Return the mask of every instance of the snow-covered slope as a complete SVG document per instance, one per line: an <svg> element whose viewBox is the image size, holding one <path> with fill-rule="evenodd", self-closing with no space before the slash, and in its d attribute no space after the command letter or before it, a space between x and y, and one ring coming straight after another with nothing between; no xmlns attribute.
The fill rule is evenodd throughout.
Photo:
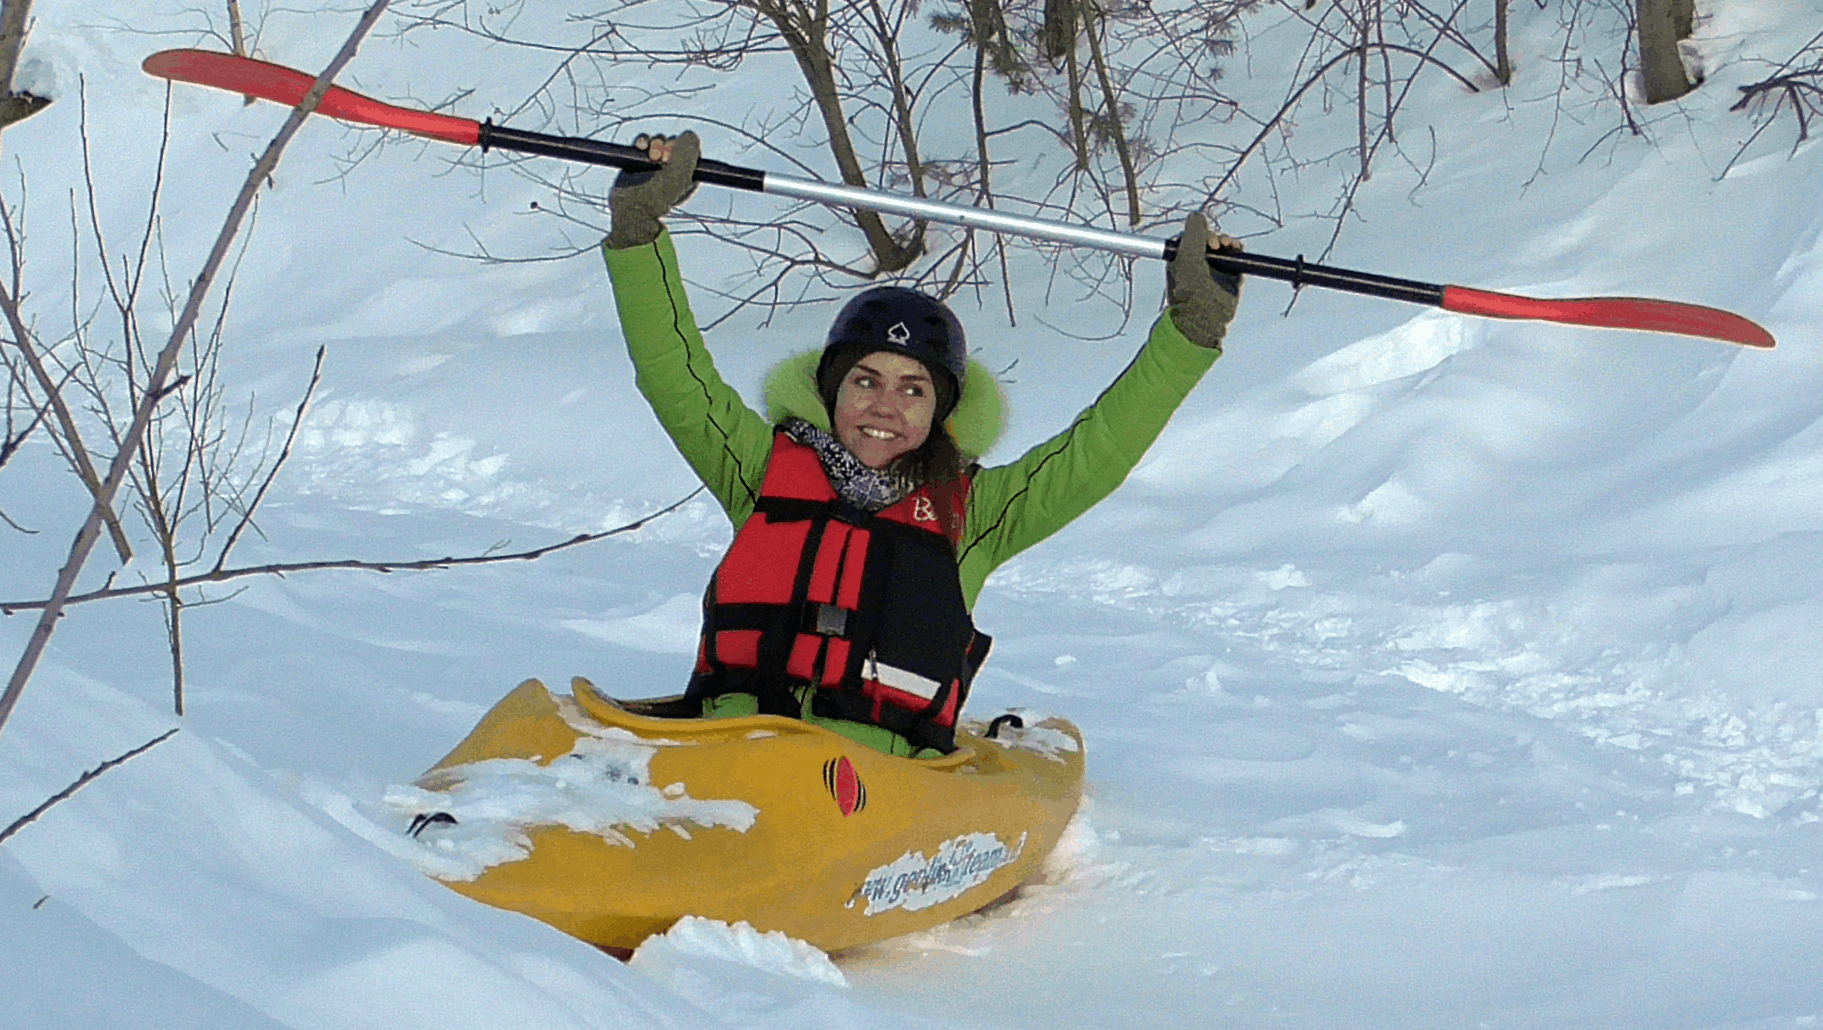
<svg viewBox="0 0 1823 1030"><path fill-rule="evenodd" d="M1686 101L1645 111L1647 137L1613 136L1614 111L1557 102L1552 12L1514 4L1520 78L1509 92L1469 96L1443 78L1424 80L1411 100L1408 137L1437 132L1434 164L1379 169L1332 263L1536 295L1637 294L1716 304L1763 322L1781 341L1770 354L1675 338L1461 319L1365 299L1251 283L1227 352L1128 485L1086 518L999 572L976 613L999 644L972 703L979 714L1019 705L1067 714L1089 735L1092 798L1046 880L989 914L828 960L788 941L692 921L624 965L528 920L460 899L369 839L390 817L380 798L439 758L493 701L522 679L585 675L628 695L674 690L690 661L697 596L729 529L701 499L640 533L526 563L420 574L327 573L257 581L189 614L189 714L174 720L159 610L130 600L75 609L0 741L0 823L9 822L96 764L181 723L178 736L102 778L0 847L0 1027L546 1027L797 1026L1789 1027L1823 1016L1823 628L1823 148L1783 124L1720 176L1753 124L1727 105L1823 25L1817 0L1707 0L1699 47L1710 80ZM243 560L410 559L534 545L626 522L694 488L633 390L596 260L486 267L438 254L478 238L532 253L555 242L549 222L523 217L538 188L513 177L452 174L428 152L395 146L341 176L349 135L327 123L307 130L265 197L230 319L229 373L272 411L294 404L318 344L329 344L324 386ZM3 137L31 180L31 289L47 320L68 306L61 231L78 176L76 76L84 76L105 220L130 233L153 162L162 90L136 70L186 5L38 0L31 75L60 101ZM1006 458L1058 428L1130 358L1163 277L1145 268L1127 338L1094 343L1045 329L1108 317L1107 308L1021 295L1018 331L964 306L977 348L1018 364ZM194 89L174 93L166 233L175 278L194 266L241 175L283 113ZM72 481L43 446L0 471L0 509L37 536L0 528L0 599L45 593L81 513ZM451 86L446 54L371 41L349 80L387 96ZM821 331L814 311L711 337L739 384ZM270 16L264 51L301 68L326 60L351 12ZM1297 31L1273 10L1248 25L1255 67L1270 68ZM1249 243L1264 253L1319 252L1327 225L1299 222ZM1275 183L1289 208L1321 210L1335 184L1316 172ZM506 51L468 52L511 97L530 73ZM1311 120L1311 151L1345 148L1354 123ZM31 623L0 619L0 654L16 655ZM1043 261L1020 251L1019 278L1042 284ZM686 240L694 279L717 280Z"/></svg>

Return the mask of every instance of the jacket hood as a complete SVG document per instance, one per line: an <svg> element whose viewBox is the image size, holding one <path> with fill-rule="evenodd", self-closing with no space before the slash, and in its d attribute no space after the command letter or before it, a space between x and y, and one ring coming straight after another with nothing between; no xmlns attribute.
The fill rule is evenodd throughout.
<svg viewBox="0 0 1823 1030"><path fill-rule="evenodd" d="M1003 432L1008 411L1007 400L992 372L978 361L970 359L963 393L945 425L961 453L970 461L976 461L996 443ZM833 432L829 415L816 388L815 373L822 354L821 350L810 350L786 358L766 374L764 389L768 420L776 424L790 417L800 418L824 430Z"/></svg>

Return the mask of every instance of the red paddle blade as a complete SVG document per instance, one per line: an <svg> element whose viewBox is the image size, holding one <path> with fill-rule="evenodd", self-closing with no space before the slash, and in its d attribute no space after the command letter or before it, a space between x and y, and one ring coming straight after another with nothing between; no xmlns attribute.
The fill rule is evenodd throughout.
<svg viewBox="0 0 1823 1030"><path fill-rule="evenodd" d="M313 75L250 58L193 49L178 49L156 53L143 61L143 70L156 77L213 87L296 107L316 82ZM340 120L391 128L442 141L466 145L478 145L481 126L477 121L393 106L337 86L331 86L316 112Z"/></svg>
<svg viewBox="0 0 1823 1030"><path fill-rule="evenodd" d="M1448 311L1489 317L1542 320L1584 326L1659 332L1706 338L1752 347L1773 348L1776 340L1765 328L1741 316L1723 310L1672 301L1618 297L1562 299L1540 299L1455 286L1445 286L1441 307Z"/></svg>

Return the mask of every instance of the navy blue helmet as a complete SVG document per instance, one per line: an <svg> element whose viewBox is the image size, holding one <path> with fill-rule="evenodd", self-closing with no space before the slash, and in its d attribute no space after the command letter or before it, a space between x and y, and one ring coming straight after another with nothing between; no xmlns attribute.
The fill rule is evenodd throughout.
<svg viewBox="0 0 1823 1030"><path fill-rule="evenodd" d="M841 382L856 361L868 354L883 351L898 353L921 362L931 374L939 390L937 420L947 418L961 394L966 379L967 353L965 334L961 323L942 301L921 292L901 286L883 285L864 290L846 303L832 324L817 372L817 383L826 405L832 406Z"/></svg>

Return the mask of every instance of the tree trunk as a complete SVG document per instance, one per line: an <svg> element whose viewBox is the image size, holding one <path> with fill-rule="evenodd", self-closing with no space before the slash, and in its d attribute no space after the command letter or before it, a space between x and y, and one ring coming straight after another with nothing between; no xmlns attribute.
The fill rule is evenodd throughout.
<svg viewBox="0 0 1823 1030"><path fill-rule="evenodd" d="M1071 0L1045 0L1042 25L1040 37L1044 54L1054 65L1063 59L1066 54L1075 47L1078 33L1075 5Z"/></svg>
<svg viewBox="0 0 1823 1030"><path fill-rule="evenodd" d="M1647 102L1653 104L1679 98L1696 87L1688 78L1678 52L1678 42L1692 32L1694 17L1694 0L1636 0L1639 48Z"/></svg>
<svg viewBox="0 0 1823 1030"><path fill-rule="evenodd" d="M1067 72L1067 100L1072 139L1076 158L1075 168L1079 171L1086 171L1089 167L1089 148L1085 120L1085 111L1082 99L1082 76L1076 48L1072 46L1064 51L1065 64Z"/></svg>
<svg viewBox="0 0 1823 1030"><path fill-rule="evenodd" d="M910 96L910 88L904 79L903 68L896 45L893 29L887 14L878 1L874 0L871 6L874 14L877 37L886 59L884 71L890 83L893 101L893 115L906 160L913 196L925 197L924 171L919 151Z"/></svg>
<svg viewBox="0 0 1823 1030"><path fill-rule="evenodd" d="M1512 68L1508 49L1509 21L1509 0L1495 0L1496 8L1495 29L1496 75L1497 80L1503 87L1512 85Z"/></svg>
<svg viewBox="0 0 1823 1030"><path fill-rule="evenodd" d="M864 187L868 185L842 110L833 59L827 43L828 0L816 0L816 6L794 2L777 3L753 0L751 8L771 19L792 52L806 80L829 135L829 144L845 185ZM876 212L856 210L853 214L875 257L877 275L901 271L923 252L924 227L918 223L908 244L900 245Z"/></svg>
<svg viewBox="0 0 1823 1030"><path fill-rule="evenodd" d="M49 100L27 93L15 93L14 88L15 74L28 27L32 0L5 0L0 5L0 129L30 116L49 104Z"/></svg>
<svg viewBox="0 0 1823 1030"><path fill-rule="evenodd" d="M15 73L28 25L32 0L5 0L0 5L0 94L9 94L13 91Z"/></svg>

